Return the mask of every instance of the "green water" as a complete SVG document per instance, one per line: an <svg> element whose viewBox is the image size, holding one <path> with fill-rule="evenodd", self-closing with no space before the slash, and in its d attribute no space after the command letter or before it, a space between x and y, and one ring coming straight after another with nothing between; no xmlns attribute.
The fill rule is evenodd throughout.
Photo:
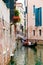
<svg viewBox="0 0 43 65"><path fill-rule="evenodd" d="M14 54L13 62L9 62L11 63L8 65L43 65L43 46L38 46L35 48L23 48L25 47L19 48L17 49Z"/></svg>

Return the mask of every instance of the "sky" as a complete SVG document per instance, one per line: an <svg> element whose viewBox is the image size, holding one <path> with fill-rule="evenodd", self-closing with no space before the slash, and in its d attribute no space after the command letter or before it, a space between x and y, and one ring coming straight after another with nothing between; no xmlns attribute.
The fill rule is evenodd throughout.
<svg viewBox="0 0 43 65"><path fill-rule="evenodd" d="M18 2L20 2L24 4L24 0L18 0Z"/></svg>
<svg viewBox="0 0 43 65"><path fill-rule="evenodd" d="M16 2L23 3L23 8L24 6L24 0L19 0Z"/></svg>

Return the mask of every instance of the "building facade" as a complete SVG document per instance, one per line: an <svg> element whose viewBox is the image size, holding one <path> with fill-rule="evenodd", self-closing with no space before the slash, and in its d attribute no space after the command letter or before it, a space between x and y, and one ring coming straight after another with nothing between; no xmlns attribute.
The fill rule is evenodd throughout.
<svg viewBox="0 0 43 65"><path fill-rule="evenodd" d="M15 31L14 24L10 24L13 23L12 19L11 18L13 17L14 9L14 5L17 0L12 0L14 1L10 0L0 0L0 65L7 65L9 63L11 54L13 53L16 47L16 46L15 42L16 44L15 39ZM11 5L11 3L12 3L12 4ZM12 12L13 12L13 13L12 14ZM11 27L10 28L10 26L11 26Z"/></svg>
<svg viewBox="0 0 43 65"><path fill-rule="evenodd" d="M19 29L20 32L20 30L23 31L24 23L24 11L23 4L21 3L16 2L16 8L19 12L20 19L20 23L17 23L18 28L17 26L18 29L17 30Z"/></svg>
<svg viewBox="0 0 43 65"><path fill-rule="evenodd" d="M5 3L1 0L0 1L0 65L6 65L10 60L10 10L7 8Z"/></svg>
<svg viewBox="0 0 43 65"><path fill-rule="evenodd" d="M39 0L36 1L34 0L29 1L31 0L25 0L26 4L26 27L28 34L28 39L39 40L43 40L43 1Z"/></svg>
<svg viewBox="0 0 43 65"><path fill-rule="evenodd" d="M15 33L13 21L12 19L14 15L14 9L16 8L15 5L15 4L17 0L12 0L14 1L10 0L3 0L3 1L6 5L6 7L10 9L10 17L9 15L10 21L10 43L11 49L10 50L10 54L12 54L15 48L15 42L14 44L15 40ZM13 34L13 35L12 36L12 34Z"/></svg>

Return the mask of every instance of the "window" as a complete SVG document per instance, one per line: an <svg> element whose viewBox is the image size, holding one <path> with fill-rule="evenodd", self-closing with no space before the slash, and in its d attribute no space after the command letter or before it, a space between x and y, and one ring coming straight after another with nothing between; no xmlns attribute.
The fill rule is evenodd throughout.
<svg viewBox="0 0 43 65"><path fill-rule="evenodd" d="M39 30L39 34L41 37L41 30Z"/></svg>
<svg viewBox="0 0 43 65"><path fill-rule="evenodd" d="M33 5L33 14L35 14L35 5Z"/></svg>
<svg viewBox="0 0 43 65"><path fill-rule="evenodd" d="M42 8L41 7L39 8L35 8L35 26L42 26Z"/></svg>
<svg viewBox="0 0 43 65"><path fill-rule="evenodd" d="M4 26L4 17L2 15L2 21Z"/></svg>
<svg viewBox="0 0 43 65"><path fill-rule="evenodd" d="M0 21L1 23L1 19L0 17Z"/></svg>
<svg viewBox="0 0 43 65"><path fill-rule="evenodd" d="M33 34L35 37L35 30L33 30Z"/></svg>
<svg viewBox="0 0 43 65"><path fill-rule="evenodd" d="M26 7L26 14L27 12L27 5Z"/></svg>
<svg viewBox="0 0 43 65"><path fill-rule="evenodd" d="M21 23L20 28L20 30L21 28L23 32L23 27Z"/></svg>

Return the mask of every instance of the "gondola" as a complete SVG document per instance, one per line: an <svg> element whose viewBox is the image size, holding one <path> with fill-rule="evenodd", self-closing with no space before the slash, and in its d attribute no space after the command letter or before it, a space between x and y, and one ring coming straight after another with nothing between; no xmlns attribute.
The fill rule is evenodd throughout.
<svg viewBox="0 0 43 65"><path fill-rule="evenodd" d="M28 47L32 47L30 48L37 46L37 42L33 43L29 41L25 41L27 40L23 41L23 46Z"/></svg>
<svg viewBox="0 0 43 65"><path fill-rule="evenodd" d="M28 44L23 44L23 46L28 47L34 47L38 45L35 43L30 45Z"/></svg>

